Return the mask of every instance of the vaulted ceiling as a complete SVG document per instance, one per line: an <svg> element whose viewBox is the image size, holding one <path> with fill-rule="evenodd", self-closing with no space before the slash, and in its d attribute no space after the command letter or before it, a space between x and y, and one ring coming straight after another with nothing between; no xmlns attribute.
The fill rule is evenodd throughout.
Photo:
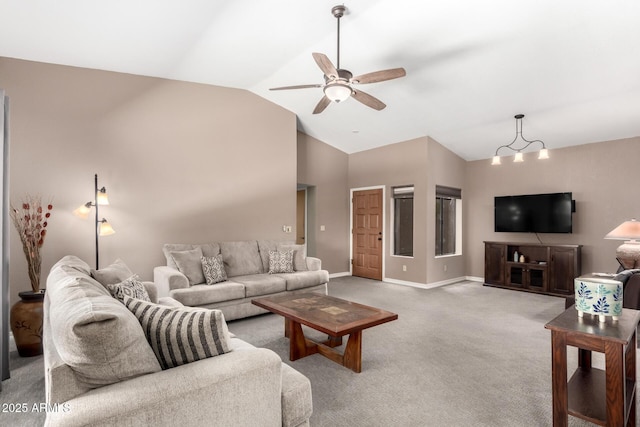
<svg viewBox="0 0 640 427"><path fill-rule="evenodd" d="M336 20L330 12L336 0L235 0L128 1L64 0L0 1L0 56L247 89L297 114L299 130L349 153L428 135L466 160L489 159L499 145L508 144L515 137L515 114L525 114L522 132L526 139L542 139L549 149L640 135L640 2L636 0L486 0L413 1L407 0L352 0L345 3L348 12L341 20L341 66L356 74L403 66L408 74L403 78L359 87L388 105L378 112L352 99L329 106L322 114L311 114L322 95L322 88L270 92L269 87L323 83L323 75L311 56L314 51L324 53L336 64Z"/></svg>

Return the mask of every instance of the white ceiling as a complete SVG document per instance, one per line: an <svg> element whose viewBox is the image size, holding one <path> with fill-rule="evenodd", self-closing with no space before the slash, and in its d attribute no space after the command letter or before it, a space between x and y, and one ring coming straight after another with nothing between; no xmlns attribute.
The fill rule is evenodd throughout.
<svg viewBox="0 0 640 427"><path fill-rule="evenodd" d="M341 19L341 65L356 75L388 68L405 67L407 77L359 87L386 103L388 108L377 112L352 99L329 107L320 115L310 114L322 95L321 88L269 92L270 87L323 82L322 74L310 54L321 51L336 63L336 20L329 12L338 0L224 0L106 0L0 0L0 56L114 71L247 89L295 113L302 131L348 153L428 135L467 160L491 158L498 146L510 143L515 135L515 114L524 113L523 134L527 139L542 139L549 149L640 135L640 0L450 0L446 1L392 0L351 0L345 3L349 13Z"/></svg>

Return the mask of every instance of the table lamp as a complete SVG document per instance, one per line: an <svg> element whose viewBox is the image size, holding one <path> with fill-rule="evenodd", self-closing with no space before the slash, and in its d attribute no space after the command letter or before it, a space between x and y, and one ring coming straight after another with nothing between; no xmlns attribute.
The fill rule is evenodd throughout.
<svg viewBox="0 0 640 427"><path fill-rule="evenodd" d="M605 239L624 240L625 242L616 249L616 256L620 264L626 269L638 268L640 265L640 241L635 239L640 239L640 223L635 218L624 222L610 232L605 237Z"/></svg>

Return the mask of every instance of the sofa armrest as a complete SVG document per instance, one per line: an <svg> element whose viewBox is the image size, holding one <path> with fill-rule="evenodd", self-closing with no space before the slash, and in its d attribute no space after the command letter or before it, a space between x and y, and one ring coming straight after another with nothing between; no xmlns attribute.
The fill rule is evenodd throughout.
<svg viewBox="0 0 640 427"><path fill-rule="evenodd" d="M306 257L306 261L308 270L311 271L317 271L321 270L321 259L314 257Z"/></svg>
<svg viewBox="0 0 640 427"><path fill-rule="evenodd" d="M166 266L154 267L154 282L158 289L158 298L170 296L169 292L176 289L187 288L189 287L189 282L186 276L176 269Z"/></svg>
<svg viewBox="0 0 640 427"><path fill-rule="evenodd" d="M259 348L236 351L95 389L64 403L59 411L47 412L46 426L78 426L82 425L101 426L144 425L169 426L210 425L213 421L217 425L240 425L282 426L281 389L281 375L282 363L280 357L271 350Z"/></svg>

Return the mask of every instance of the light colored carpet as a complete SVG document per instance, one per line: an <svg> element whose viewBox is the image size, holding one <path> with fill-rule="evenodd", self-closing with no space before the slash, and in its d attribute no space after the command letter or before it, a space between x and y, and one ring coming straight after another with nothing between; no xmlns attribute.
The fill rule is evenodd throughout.
<svg viewBox="0 0 640 427"><path fill-rule="evenodd" d="M230 330L252 344L274 350L283 360L307 376L312 384L314 411L311 421L313 427L326 426L551 426L551 376L550 333L543 325L564 310L564 299L482 286L478 283L465 282L427 290L349 277L332 279L328 287L331 295L382 308L398 313L400 319L363 331L362 373L357 374L317 354L294 362L288 362L288 340L283 337L283 318L270 314L229 322ZM0 402L27 403L29 408L44 401L43 357L20 358L14 346L11 350L11 378L3 383ZM0 426L38 426L44 423L44 414L35 412L19 413L0 412ZM569 349L569 372L577 367L577 350ZM603 368L604 362L600 353L594 353L594 366ZM570 416L569 426L592 425ZM325 338L315 331L305 328L310 338Z"/></svg>
<svg viewBox="0 0 640 427"><path fill-rule="evenodd" d="M288 359L288 340L283 337L283 317L272 314L230 322L230 330L252 344L274 350L286 362L311 379L314 408L311 424L317 426L552 426L550 333L543 325L564 311L565 299L488 287L470 281L427 290L350 277L332 279L328 290L331 295L382 308L399 314L399 320L368 329L363 332L363 348L362 373L357 374L332 362L320 355L313 355L291 363ZM569 372L577 367L577 350L569 349ZM604 364L600 354L594 352L594 366L602 368ZM570 416L570 426L592 425ZM322 335L305 327L305 334L321 340Z"/></svg>
<svg viewBox="0 0 640 427"><path fill-rule="evenodd" d="M11 337L9 350L10 354L9 361L11 378L2 382L2 390L0 394L0 426L23 427L40 426L44 424L46 413L40 409L47 410L39 406L45 402L45 392L43 356L28 357L24 358L19 356L15 343ZM22 411L27 408L27 412Z"/></svg>

